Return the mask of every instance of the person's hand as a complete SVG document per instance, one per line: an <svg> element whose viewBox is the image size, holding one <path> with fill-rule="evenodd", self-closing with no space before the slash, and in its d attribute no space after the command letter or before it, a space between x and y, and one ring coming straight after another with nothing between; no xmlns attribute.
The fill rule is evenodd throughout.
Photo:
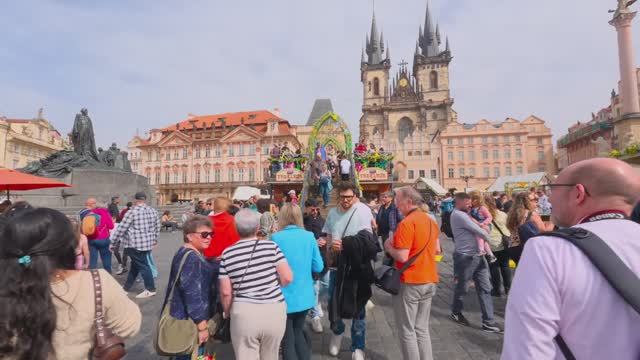
<svg viewBox="0 0 640 360"><path fill-rule="evenodd" d="M208 340L209 336L209 332L208 329L203 329L205 330L199 330L198 332L198 336L199 344L203 344L204 343Z"/></svg>
<svg viewBox="0 0 640 360"><path fill-rule="evenodd" d="M384 242L384 249L388 254L392 248L393 250L394 248L392 244L394 242L390 239L388 239L388 240Z"/></svg>
<svg viewBox="0 0 640 360"><path fill-rule="evenodd" d="M319 247L323 247L326 246L327 242L326 238L322 237L321 237L317 239L317 242Z"/></svg>
<svg viewBox="0 0 640 360"><path fill-rule="evenodd" d="M332 242L331 246L333 250L340 252L342 249L342 240L332 240Z"/></svg>
<svg viewBox="0 0 640 360"><path fill-rule="evenodd" d="M436 255L441 255L443 254L441 246L438 246L436 249Z"/></svg>

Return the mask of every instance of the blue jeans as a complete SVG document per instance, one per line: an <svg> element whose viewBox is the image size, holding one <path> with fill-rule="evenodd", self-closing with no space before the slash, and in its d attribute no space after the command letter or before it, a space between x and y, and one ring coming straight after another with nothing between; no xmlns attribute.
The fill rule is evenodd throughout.
<svg viewBox="0 0 640 360"><path fill-rule="evenodd" d="M90 254L89 265L89 269L97 269L98 257L100 257L102 262L103 267L107 272L112 273L112 268L111 261L112 254L109 248L110 243L110 239L109 238L105 239L101 239L89 240L88 242Z"/></svg>
<svg viewBox="0 0 640 360"><path fill-rule="evenodd" d="M321 305L323 299L325 299L329 288L330 276L328 272L318 280L314 281L314 292L316 301L314 307L310 309L309 313L311 318L315 318L322 317L323 313Z"/></svg>
<svg viewBox="0 0 640 360"><path fill-rule="evenodd" d="M320 183L320 189L323 200L323 206L327 206L329 203L329 191L328 186L329 188L329 184L328 182L326 183Z"/></svg>
<svg viewBox="0 0 640 360"><path fill-rule="evenodd" d="M140 251L133 248L125 248L124 253L127 256L131 259L130 270L126 281L123 287L125 291L129 291L133 285L139 273L142 276L145 288L150 291L155 292L156 290L153 275L147 259L147 254L150 251Z"/></svg>
<svg viewBox="0 0 640 360"><path fill-rule="evenodd" d="M466 255L454 252L453 256L454 264L454 276L457 277L457 283L454 290L454 296L451 311L457 314L462 312L463 308L463 300L468 291L468 284L469 280L473 279L481 309L483 322L490 323L494 322L493 301L491 294L492 287L490 279L489 267L484 256Z"/></svg>
<svg viewBox="0 0 640 360"><path fill-rule="evenodd" d="M351 335L352 343L351 348L352 352L357 349L364 350L365 348L366 320L365 319L366 311L364 307L359 314L352 320L351 329ZM332 269L328 271L327 275L329 276L329 285L328 289L329 299L331 299L335 288L337 271ZM339 319L331 323L331 329L335 335L342 335L345 329L345 325L343 319Z"/></svg>

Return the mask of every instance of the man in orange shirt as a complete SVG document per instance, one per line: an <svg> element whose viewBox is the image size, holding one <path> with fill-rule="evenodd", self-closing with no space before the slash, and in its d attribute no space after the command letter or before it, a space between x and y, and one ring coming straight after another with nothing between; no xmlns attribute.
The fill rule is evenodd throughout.
<svg viewBox="0 0 640 360"><path fill-rule="evenodd" d="M415 256L415 260L401 275L401 284L399 294L393 297L393 304L395 317L398 328L400 346L405 360L433 360L431 341L429 331L429 321L432 299L435 294L438 281L438 275L435 257L438 244L439 230L435 221L426 213L418 208L423 201L421 196L413 187L405 186L395 190L395 204L404 217L398 226L392 241L386 241L384 250L396 261L395 265L398 270L410 259Z"/></svg>

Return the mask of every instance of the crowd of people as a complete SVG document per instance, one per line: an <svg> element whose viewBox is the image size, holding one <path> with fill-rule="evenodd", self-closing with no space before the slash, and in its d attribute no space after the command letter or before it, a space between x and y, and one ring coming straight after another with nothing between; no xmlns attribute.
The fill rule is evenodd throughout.
<svg viewBox="0 0 640 360"><path fill-rule="evenodd" d="M385 193L369 204L358 198L358 190L351 181L336 183L337 204L324 219L316 199L308 199L303 208L291 197L279 209L268 199L253 198L240 206L224 196L204 201L181 221L182 243L171 261L162 314L190 323L194 335L173 358L184 359L213 354L220 341L230 341L237 359L311 359L311 343L304 324L309 321L313 332L324 333L322 318L328 318L330 339L326 351L336 357L341 349L347 321L351 320L351 357L357 360L365 359L368 314L374 283L386 291L378 270L394 268L397 290L391 298L397 340L403 359L434 359L428 323L439 280L436 255L441 253L440 230L453 239L454 290L449 318L460 325L471 325L462 312L472 282L480 303L483 332L504 333L495 315L492 297L508 295L502 359L515 359L594 358L636 359L640 352L640 317L632 295L640 268L640 250L634 236L638 231L640 179L629 165L614 159L595 159L576 163L563 170L554 182L543 188L515 193L510 200L501 194L484 195L478 192L450 194L440 202L441 227L428 204L413 187L401 187ZM115 196L109 205L90 198L77 216L68 217L53 209L34 207L25 202L4 203L0 224L0 305L0 357L20 359L87 359L96 349L95 326L105 327L122 340L137 334L143 319L138 305L127 296L140 274L145 288L136 298L156 296L154 252L162 225L176 231L175 220L166 212L161 215L146 203L146 193L136 193L133 202L121 210ZM111 275L111 254L120 265L119 273L129 272L122 286ZM602 244L584 250L571 236ZM553 203L551 223L541 209L540 202ZM601 251L607 267L593 260L594 248ZM631 279L629 284L613 283L616 275ZM518 265L513 280L510 260ZM612 268L616 274L602 274Z"/></svg>

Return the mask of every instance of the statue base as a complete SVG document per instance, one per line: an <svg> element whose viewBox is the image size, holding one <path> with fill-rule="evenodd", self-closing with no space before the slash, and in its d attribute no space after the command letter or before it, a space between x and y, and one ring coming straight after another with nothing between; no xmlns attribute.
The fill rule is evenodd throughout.
<svg viewBox="0 0 640 360"><path fill-rule="evenodd" d="M38 207L62 208L67 207L80 207L84 205L87 198L93 197L108 204L113 196L120 196L120 206L124 206L129 201L133 202L135 193L142 191L147 195L147 203L152 206L156 206L155 189L150 185L146 177L114 168L110 169L74 168L68 174L58 177L49 177L70 184L71 188L57 188L26 191L11 191L11 201L25 200Z"/></svg>

